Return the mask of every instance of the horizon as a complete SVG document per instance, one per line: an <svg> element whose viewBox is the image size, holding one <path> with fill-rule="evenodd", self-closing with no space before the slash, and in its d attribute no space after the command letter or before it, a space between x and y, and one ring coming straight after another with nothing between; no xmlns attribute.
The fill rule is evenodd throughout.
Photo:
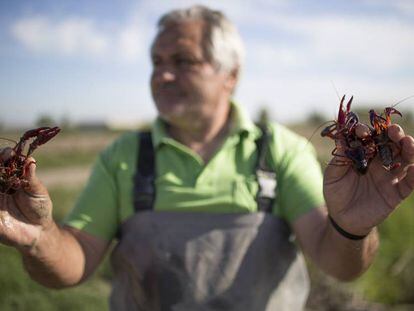
<svg viewBox="0 0 414 311"><path fill-rule="evenodd" d="M255 118L263 107L270 111L270 119L283 123L299 122L312 113L319 113L329 118L335 118L341 94L355 95L354 108L364 105L389 106L414 93L414 40L414 2L407 0L387 1L383 0L317 1L310 3L303 0L251 1L229 1L225 3L212 0L197 2L223 11L237 26L245 43L247 55L245 65L235 98ZM72 122L100 121L130 124L151 121L156 115L150 95L148 83L150 72L149 46L155 34L157 19L169 9L191 5L195 2L178 0L168 2L138 1L90 1L86 2L54 1L31 2L26 1L4 1L0 3L1 24L0 35L0 100L2 111L0 122L6 126L30 126L42 115L47 115L56 120L68 119ZM414 99L400 103L400 110L412 113Z"/></svg>

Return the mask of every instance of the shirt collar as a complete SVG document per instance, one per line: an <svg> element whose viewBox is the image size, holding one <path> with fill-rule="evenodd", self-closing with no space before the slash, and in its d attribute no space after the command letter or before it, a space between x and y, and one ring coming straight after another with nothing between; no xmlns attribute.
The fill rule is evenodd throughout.
<svg viewBox="0 0 414 311"><path fill-rule="evenodd" d="M245 109L239 105L235 101L231 101L231 114L230 118L231 126L230 135L237 135L235 134L257 137L258 135L257 127L255 125L252 121ZM154 144L156 148L161 144L170 142L173 140L168 134L166 130L166 123L159 117L157 117L153 124L152 131L152 137Z"/></svg>
<svg viewBox="0 0 414 311"><path fill-rule="evenodd" d="M231 134L251 134L255 132L256 131L256 127L248 114L244 108L236 103L237 102L232 101L231 104L231 115L230 119L231 125Z"/></svg>

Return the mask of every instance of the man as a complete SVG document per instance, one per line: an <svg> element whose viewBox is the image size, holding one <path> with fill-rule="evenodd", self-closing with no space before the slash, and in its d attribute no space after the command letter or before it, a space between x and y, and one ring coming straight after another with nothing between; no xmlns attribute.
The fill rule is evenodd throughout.
<svg viewBox="0 0 414 311"><path fill-rule="evenodd" d="M104 255L112 239L118 236L119 242L112 257L115 273L111 303L112 310L298 310L303 306L308 291L301 256L297 254L288 232L293 232L302 251L325 272L341 280L351 280L365 271L372 261L378 245L376 228L414 188L414 140L397 125L389 126L389 138L401 149L397 159L402 166L392 171L384 171L378 159L373 160L367 175L360 176L348 165L330 165L326 170L323 182L324 205L320 172L313 155L303 140L279 125L272 125L266 163L276 173L277 195L269 213L258 213L257 194L260 189L255 172L258 157L256 142L262 134L231 100L240 71L242 50L235 27L220 13L201 6L186 9L170 12L159 21L159 30L151 50L152 63L151 90L159 115L152 129L152 141L154 145L156 174L155 182L156 198L152 211L134 211L134 179L137 159L142 152L136 134L124 135L100 155L85 189L65 226L59 227L51 217L52 204L46 190L35 174L35 165L29 165L29 186L13 195L1 195L0 234L2 242L18 249L22 254L24 264L33 279L49 287L62 288L80 283L92 273Z"/></svg>

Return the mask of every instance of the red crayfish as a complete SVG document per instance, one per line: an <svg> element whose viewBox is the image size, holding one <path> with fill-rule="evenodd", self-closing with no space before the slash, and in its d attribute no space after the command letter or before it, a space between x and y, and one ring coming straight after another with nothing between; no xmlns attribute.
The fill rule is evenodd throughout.
<svg viewBox="0 0 414 311"><path fill-rule="evenodd" d="M3 155L0 159L0 193L12 194L17 190L27 184L27 180L25 178L27 167L34 162L26 163L27 158L31 156L35 149L41 145L46 143L60 132L60 128L56 127L40 127L40 128L29 130L24 133L13 148L5 148L2 153ZM26 154L23 153L27 142L32 139L33 139L28 148Z"/></svg>
<svg viewBox="0 0 414 311"><path fill-rule="evenodd" d="M391 122L391 114L399 114L401 117L401 113L392 107L385 108L384 112L384 116L376 114L374 110L370 110L369 114L371 126L365 125L369 133L362 137L358 136L356 132L357 125L360 124L357 114L351 111L352 96L344 108L345 94L341 100L337 119L321 131L321 136L330 138L335 141L336 146L332 152L332 155L342 158L344 160L337 160L333 165L347 165L351 163L354 169L360 174L366 174L370 163L375 156L379 153L384 168L390 170L399 167L400 163L394 163L390 141L388 137L387 129Z"/></svg>
<svg viewBox="0 0 414 311"><path fill-rule="evenodd" d="M376 113L372 108L369 112L370 122L373 127L372 133L371 135L377 147L378 153L382 161L384 169L391 170L400 167L401 163L395 163L393 160L393 155L391 146L392 144L388 136L387 129L391 122L391 114L397 114L401 117L403 116L399 111L392 107L388 107L384 109L384 116L376 114Z"/></svg>

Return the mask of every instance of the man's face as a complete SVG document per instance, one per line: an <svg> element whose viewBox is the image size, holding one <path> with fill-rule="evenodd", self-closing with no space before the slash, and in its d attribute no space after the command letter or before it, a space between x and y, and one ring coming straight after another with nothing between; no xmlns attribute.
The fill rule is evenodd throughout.
<svg viewBox="0 0 414 311"><path fill-rule="evenodd" d="M151 85L152 95L161 118L173 125L184 125L196 122L202 122L211 118L217 110L218 104L228 103L236 79L232 74L219 70L207 60L203 48L204 29L202 21L189 21L170 25L159 33L155 40L151 53L153 68L151 79Z"/></svg>

